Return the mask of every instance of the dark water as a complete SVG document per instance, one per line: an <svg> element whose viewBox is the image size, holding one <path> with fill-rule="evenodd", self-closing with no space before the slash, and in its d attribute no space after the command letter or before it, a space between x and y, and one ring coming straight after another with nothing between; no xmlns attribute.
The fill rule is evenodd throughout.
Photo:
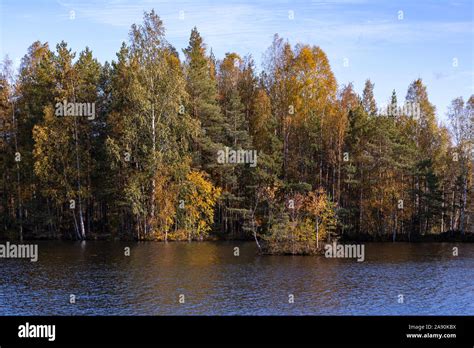
<svg viewBox="0 0 474 348"><path fill-rule="evenodd" d="M28 260L0 259L0 315L271 315L474 315L474 244L366 244L364 263L351 259L327 259L322 256L257 256L254 243L152 243L92 242L81 243L41 242L39 246L39 261L34 263ZM126 245L131 247L131 257L123 256ZM459 256L453 258L451 249L459 246ZM234 246L240 247L240 257L233 256ZM179 304L178 298L180 294L185 294L185 304ZM76 295L76 304L69 304L70 294ZM288 303L288 294L294 294L294 304ZM404 304L398 303L399 294L404 294Z"/></svg>

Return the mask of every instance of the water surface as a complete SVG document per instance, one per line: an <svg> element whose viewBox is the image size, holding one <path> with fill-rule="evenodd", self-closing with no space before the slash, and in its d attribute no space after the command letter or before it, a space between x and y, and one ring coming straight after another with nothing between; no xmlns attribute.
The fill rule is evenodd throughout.
<svg viewBox="0 0 474 348"><path fill-rule="evenodd" d="M253 242L158 243L152 242L134 243L112 242L67 242L49 241L39 243L39 260L35 263L22 259L0 259L0 315L474 315L474 244L411 244L405 243L365 244L365 262L358 262L354 259L327 259L322 256L258 256ZM69 304L70 294L76 295L76 304ZM130 246L131 256L125 256L123 249ZM234 247L239 247L241 256L234 256ZM178 303L180 293L184 295L185 304ZM453 249L459 247L459 256L453 256ZM289 294L294 295L294 303L289 303ZM398 303L400 293L404 298L404 303Z"/></svg>

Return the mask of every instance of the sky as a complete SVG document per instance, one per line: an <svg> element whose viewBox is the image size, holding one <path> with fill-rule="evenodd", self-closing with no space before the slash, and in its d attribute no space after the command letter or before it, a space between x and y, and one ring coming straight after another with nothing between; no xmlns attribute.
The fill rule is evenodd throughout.
<svg viewBox="0 0 474 348"><path fill-rule="evenodd" d="M415 79L422 78L427 88L430 101L436 106L438 118L444 121L451 100L462 95L466 101L474 92L474 0L316 0L294 1L272 0L207 1L199 0L109 0L105 1L81 0L0 0L0 57L9 56L18 67L29 46L36 40L49 43L51 48L64 39L73 50L79 52L88 46L101 63L113 60L123 41L128 41L128 33L133 23L141 23L144 11L154 9L164 22L167 40L180 51L187 46L191 29L196 26L207 44L219 60L228 52L235 52L242 56L251 54L260 69L264 52L270 45L275 32L292 44L301 43L319 46L326 52L339 86L352 82L357 92L361 94L366 78L375 83L374 95L379 104L387 103L394 88L399 100L404 100L408 86Z"/></svg>

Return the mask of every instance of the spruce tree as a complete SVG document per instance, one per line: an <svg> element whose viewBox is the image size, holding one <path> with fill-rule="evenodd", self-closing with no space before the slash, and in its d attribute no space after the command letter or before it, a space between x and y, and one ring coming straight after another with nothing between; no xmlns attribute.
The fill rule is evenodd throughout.
<svg viewBox="0 0 474 348"><path fill-rule="evenodd" d="M367 79L364 87L362 99L362 104L366 112L369 116L375 116L377 113L377 107L373 92L374 86L374 84L369 80L371 79Z"/></svg>

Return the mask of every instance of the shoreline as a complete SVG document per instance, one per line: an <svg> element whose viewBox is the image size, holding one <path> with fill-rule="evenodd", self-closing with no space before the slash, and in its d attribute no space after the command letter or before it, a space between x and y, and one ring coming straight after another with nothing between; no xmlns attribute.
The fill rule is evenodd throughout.
<svg viewBox="0 0 474 348"><path fill-rule="evenodd" d="M394 240L387 236L373 236L363 235L355 238L343 237L337 241L342 244L357 243L385 244L392 243L411 243L415 244L422 243L474 243L474 233L465 233L463 236L459 233L452 233L446 232L442 234L419 236L412 236L409 240L407 235L399 236ZM116 238L108 236L93 236L93 238L87 238L83 241L123 242L143 242L166 243L191 243L214 242L256 242L253 238L244 239L242 238L231 239L221 238L213 236L199 240L177 239L171 239L166 241L162 239L144 239L142 240L126 238ZM0 238L0 242L19 242L24 243L32 241L63 241L80 242L80 240L65 238L25 238L21 241L17 239ZM330 243L333 241L322 241L322 243Z"/></svg>

